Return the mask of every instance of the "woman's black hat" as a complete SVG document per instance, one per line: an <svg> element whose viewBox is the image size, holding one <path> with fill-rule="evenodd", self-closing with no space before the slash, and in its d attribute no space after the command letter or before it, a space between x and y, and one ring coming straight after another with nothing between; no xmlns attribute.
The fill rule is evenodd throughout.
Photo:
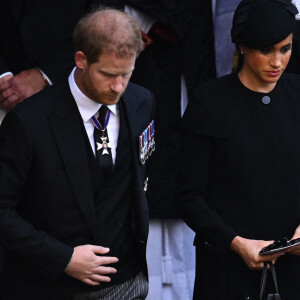
<svg viewBox="0 0 300 300"><path fill-rule="evenodd" d="M231 30L232 42L238 45L244 45L252 48L259 49L272 46L283 40L291 33L292 33L296 22L295 15L299 13L294 4L289 0L242 0L235 11L233 19L233 25Z"/></svg>

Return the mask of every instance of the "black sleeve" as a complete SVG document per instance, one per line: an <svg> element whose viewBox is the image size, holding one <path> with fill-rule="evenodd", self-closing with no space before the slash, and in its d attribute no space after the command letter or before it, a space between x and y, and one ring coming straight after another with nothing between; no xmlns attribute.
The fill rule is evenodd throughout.
<svg viewBox="0 0 300 300"><path fill-rule="evenodd" d="M73 252L73 248L62 243L45 232L38 230L28 221L23 218L18 211L23 204L21 199L30 176L31 169L34 162L34 157L31 145L30 136L26 130L26 125L16 113L10 112L5 118L0 128L0 228L0 238L1 242L8 254L13 256L27 265L49 277L59 277L63 272ZM35 209L33 204L32 209Z"/></svg>
<svg viewBox="0 0 300 300"><path fill-rule="evenodd" d="M197 126L194 122L187 126L183 127L181 135L181 144L178 158L179 162L177 204L184 220L196 233L196 241L207 242L217 247L228 249L233 239L237 234L233 228L225 224L222 218L211 206L208 201L209 195L209 189L212 185L217 186L217 184L210 184L214 179L211 173L211 163L214 158L214 148L213 137L206 135L197 133L194 127ZM193 119L196 114L189 108L188 114L194 115ZM184 120L187 119L186 114Z"/></svg>

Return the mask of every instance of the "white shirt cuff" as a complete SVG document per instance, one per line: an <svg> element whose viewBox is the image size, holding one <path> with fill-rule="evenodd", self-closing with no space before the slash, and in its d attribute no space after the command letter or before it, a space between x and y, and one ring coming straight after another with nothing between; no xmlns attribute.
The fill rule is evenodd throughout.
<svg viewBox="0 0 300 300"><path fill-rule="evenodd" d="M39 72L41 72L44 77L47 81L49 85L53 85L52 81L50 79L41 69L37 68L35 68L39 70Z"/></svg>
<svg viewBox="0 0 300 300"><path fill-rule="evenodd" d="M4 76L11 75L13 76L13 73L11 72L6 72L0 75L0 79L4 77Z"/></svg>

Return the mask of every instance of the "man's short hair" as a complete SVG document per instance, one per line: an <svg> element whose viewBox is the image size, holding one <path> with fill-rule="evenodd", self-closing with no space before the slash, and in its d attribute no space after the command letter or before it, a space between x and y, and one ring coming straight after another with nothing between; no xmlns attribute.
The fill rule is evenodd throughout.
<svg viewBox="0 0 300 300"><path fill-rule="evenodd" d="M136 57L141 53L144 48L144 43L141 36L140 30L137 24L129 14L113 8L105 7L100 7L79 20L79 21L74 31L73 36L74 43L77 51L82 51L85 55L89 63L97 62L100 56L104 52L112 52L121 57Z"/></svg>

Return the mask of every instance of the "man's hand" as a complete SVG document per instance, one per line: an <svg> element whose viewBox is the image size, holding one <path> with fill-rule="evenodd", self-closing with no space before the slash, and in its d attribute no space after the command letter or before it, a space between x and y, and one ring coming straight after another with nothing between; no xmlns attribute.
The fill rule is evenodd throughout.
<svg viewBox="0 0 300 300"><path fill-rule="evenodd" d="M100 284L100 282L108 282L111 280L110 277L104 275L115 273L118 271L114 268L104 266L106 265L118 262L118 258L116 257L100 256L108 253L110 249L99 246L89 245L82 245L74 248L73 255L69 264L65 271L68 275L77 279L89 285L95 286Z"/></svg>
<svg viewBox="0 0 300 300"><path fill-rule="evenodd" d="M25 99L29 97L43 89L48 84L43 78L40 72L36 69L30 69L21 72L14 76L8 75L3 77L2 79L6 78L7 76L11 76L6 80L0 81L0 106L7 111L8 111L15 107L19 103Z"/></svg>
<svg viewBox="0 0 300 300"><path fill-rule="evenodd" d="M1 84L6 81L12 78L14 76L11 74L7 74L9 75L6 75L0 78L0 84Z"/></svg>
<svg viewBox="0 0 300 300"><path fill-rule="evenodd" d="M273 243L273 241L255 240L246 239L238 236L233 239L231 245L231 249L239 254L244 261L250 269L255 270L262 269L264 265L264 261L272 261L274 264L278 257L285 254L285 251L283 251L268 255L259 255L259 251L263 248Z"/></svg>

